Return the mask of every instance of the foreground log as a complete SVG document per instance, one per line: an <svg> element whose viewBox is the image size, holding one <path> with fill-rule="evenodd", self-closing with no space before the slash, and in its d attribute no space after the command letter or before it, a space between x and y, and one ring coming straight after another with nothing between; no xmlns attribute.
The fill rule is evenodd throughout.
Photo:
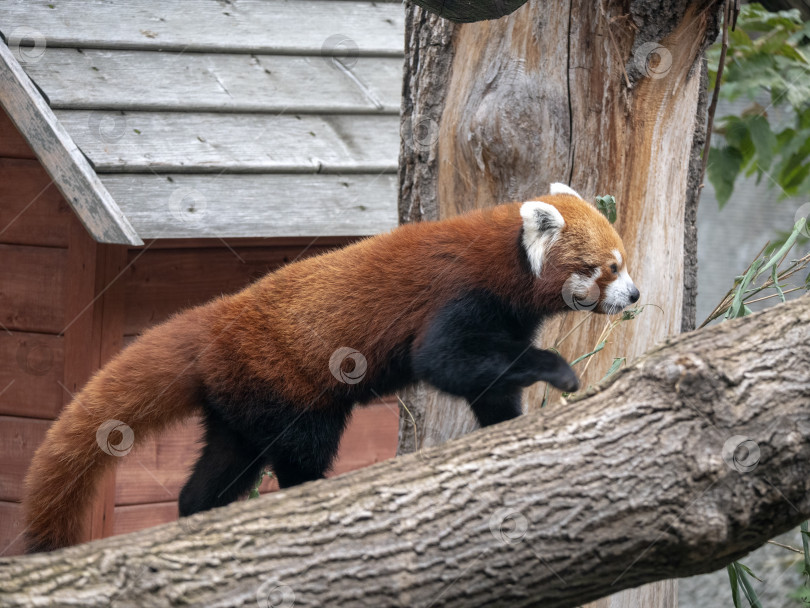
<svg viewBox="0 0 810 608"><path fill-rule="evenodd" d="M171 605L258 606L519 606L568 607L646 582L716 570L810 516L810 296L743 319L677 337L643 357L589 397L479 431L418 454L402 457L347 475L241 503L139 533L111 538L49 554L0 560L0 589L3 606L66 605L167 606Z"/></svg>

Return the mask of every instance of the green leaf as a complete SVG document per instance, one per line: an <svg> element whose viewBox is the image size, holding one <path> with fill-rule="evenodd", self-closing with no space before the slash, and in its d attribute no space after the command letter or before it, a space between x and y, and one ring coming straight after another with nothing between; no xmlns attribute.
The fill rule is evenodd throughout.
<svg viewBox="0 0 810 608"><path fill-rule="evenodd" d="M765 265L758 271L756 276L765 272L772 267L776 268L777 262L791 250L806 224L806 218L802 218L797 221L791 234L782 246L777 253L773 254Z"/></svg>
<svg viewBox="0 0 810 608"><path fill-rule="evenodd" d="M739 562L735 562L734 565L745 596L751 608L763 608L750 580L749 576L756 578L750 569Z"/></svg>
<svg viewBox="0 0 810 608"><path fill-rule="evenodd" d="M745 316L751 312L743 303L743 299L748 286L754 279L757 275L760 268L764 264L764 259L758 258L750 266L736 288L735 296L730 307L727 311L725 316L726 320Z"/></svg>
<svg viewBox="0 0 810 608"><path fill-rule="evenodd" d="M707 174L710 181L714 187L719 206L721 210L729 200L734 188L734 183L742 168L742 154L735 148L728 146L720 148L712 147L710 153Z"/></svg>
<svg viewBox="0 0 810 608"><path fill-rule="evenodd" d="M794 31L801 27L802 23L801 15L798 9L771 12L766 9L759 3L753 3L742 6L738 20L737 27L749 31L753 31L768 32L775 29L786 29Z"/></svg>
<svg viewBox="0 0 810 608"><path fill-rule="evenodd" d="M772 269L771 276L774 286L779 296L782 303L786 301L784 293L778 281L777 271L777 267L773 265Z"/></svg>
<svg viewBox="0 0 810 608"><path fill-rule="evenodd" d="M764 171L770 168L774 154L778 146L775 134L771 129L767 119L761 115L757 115L751 117L746 120L752 143L755 149L755 155L758 168Z"/></svg>
<svg viewBox="0 0 810 608"><path fill-rule="evenodd" d="M606 341L602 341L596 346L594 350L581 356L577 358L569 364L572 366L592 356L602 350L606 344Z"/></svg>
<svg viewBox="0 0 810 608"><path fill-rule="evenodd" d="M615 199L612 195L596 196L596 207L608 220L611 224L615 223L617 216L616 203Z"/></svg>
<svg viewBox="0 0 810 608"><path fill-rule="evenodd" d="M624 310L622 313L621 321L626 321L635 319L642 312L644 307L638 307Z"/></svg>
<svg viewBox="0 0 810 608"><path fill-rule="evenodd" d="M257 480L254 484L248 495L248 499L252 499L259 498L260 494L259 489L263 481L264 477L273 478L273 473L265 469L260 474Z"/></svg>
<svg viewBox="0 0 810 608"><path fill-rule="evenodd" d="M617 372L626 361L626 357L621 357L617 358L614 358L612 365L610 366L602 380L603 381L607 379Z"/></svg>
<svg viewBox="0 0 810 608"><path fill-rule="evenodd" d="M747 122L735 116L726 116L723 121L723 126L726 142L729 146L738 150L741 155L741 166L747 166L754 156L755 149Z"/></svg>
<svg viewBox="0 0 810 608"><path fill-rule="evenodd" d="M735 608L742 608L740 603L739 584L735 566L736 562L727 565L727 570L732 592L732 600Z"/></svg>

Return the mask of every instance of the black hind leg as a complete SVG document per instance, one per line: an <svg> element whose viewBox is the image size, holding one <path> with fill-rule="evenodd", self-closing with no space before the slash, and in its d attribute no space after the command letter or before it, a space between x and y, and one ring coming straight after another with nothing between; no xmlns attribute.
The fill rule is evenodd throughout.
<svg viewBox="0 0 810 608"><path fill-rule="evenodd" d="M247 443L243 437L231 429L223 420L209 412L205 419L205 445L191 475L180 493L179 502L179 512L181 516L188 516L192 514L228 504L247 493L256 481L266 461L261 458L259 452Z"/></svg>
<svg viewBox="0 0 810 608"><path fill-rule="evenodd" d="M341 437L349 417L351 409L333 406L330 411L320 410L307 410L290 413L284 428L271 444L270 451L270 462L281 488L286 488L310 481L323 478L331 467L338 450Z"/></svg>

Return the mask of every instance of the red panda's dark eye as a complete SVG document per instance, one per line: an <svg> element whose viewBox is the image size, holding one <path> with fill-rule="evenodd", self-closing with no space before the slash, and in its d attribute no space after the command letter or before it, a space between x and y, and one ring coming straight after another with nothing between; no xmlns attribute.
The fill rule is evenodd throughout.
<svg viewBox="0 0 810 608"><path fill-rule="evenodd" d="M612 273L615 274L619 273L618 272L618 265L615 263L613 263L610 268Z"/></svg>

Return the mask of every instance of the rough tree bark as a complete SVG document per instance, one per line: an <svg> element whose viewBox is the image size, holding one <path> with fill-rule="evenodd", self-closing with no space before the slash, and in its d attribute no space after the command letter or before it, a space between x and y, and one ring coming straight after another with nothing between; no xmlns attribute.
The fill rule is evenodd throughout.
<svg viewBox="0 0 810 608"><path fill-rule="evenodd" d="M454 25L410 5L406 19L406 62L402 120L404 137L400 165L400 217L403 222L439 218L500 202L533 198L548 191L550 181L565 181L589 199L598 194L615 194L618 204L618 226L629 255L629 268L642 292L642 302L653 305L632 323L623 324L581 379L585 385L601 378L615 357L633 358L667 336L694 327L696 284L696 210L700 190L699 170L704 131L706 73L702 53L717 33L717 2L635 0L631 3L577 0L554 4L533 0L499 21ZM462 403L421 386L401 396L409 411L403 412L400 425L400 453L438 444L477 428L472 415ZM593 349L604 326L604 317L592 316L559 348L570 360ZM580 322L584 313L573 313L547 326L538 342L548 348ZM660 602L645 605L662 608L674 605L674 583L657 592ZM541 403L542 385L526 392L526 407ZM639 605L640 597L628 597L624 605Z"/></svg>
<svg viewBox="0 0 810 608"><path fill-rule="evenodd" d="M570 607L640 583L715 570L810 516L810 295L755 315L680 336L642 357L588 397L554 409L552 415L529 414L416 454L398 458L346 475L243 502L135 534L114 537L49 554L0 559L0 590L3 606L246 606L408 606L508 606Z"/></svg>
<svg viewBox="0 0 810 608"><path fill-rule="evenodd" d="M472 22L491 19L496 19L511 13L524 4L528 0L413 0L416 4L446 19L456 22Z"/></svg>

